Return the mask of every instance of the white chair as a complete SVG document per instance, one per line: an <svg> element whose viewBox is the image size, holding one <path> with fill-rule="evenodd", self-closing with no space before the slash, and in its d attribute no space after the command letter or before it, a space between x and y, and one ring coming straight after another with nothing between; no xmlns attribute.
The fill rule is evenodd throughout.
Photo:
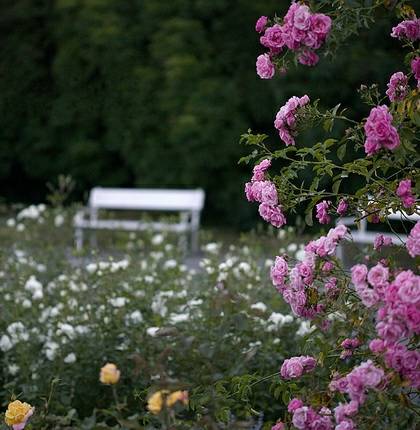
<svg viewBox="0 0 420 430"><path fill-rule="evenodd" d="M173 189L132 189L95 187L91 190L88 203L88 207L83 209L76 214L74 220L76 249L83 249L84 230L108 230L141 231L145 230L175 232L190 237L191 251L196 252L198 248L198 234L201 211L204 205L205 193L200 189L191 190ZM99 210L120 210L141 211L178 212L180 216L179 222L172 223L164 222L151 222L132 220L99 219ZM93 233L91 242L95 243L95 237Z"/></svg>
<svg viewBox="0 0 420 430"><path fill-rule="evenodd" d="M392 232L370 231L368 229L368 224L366 218L364 218L357 223L358 229L350 229L351 237L354 243L369 244L373 244L376 236L381 233L384 237L391 238L395 245L404 245L407 239L407 235ZM390 221L411 222L415 223L420 219L420 215L414 214L409 215L401 211L399 211L390 213L387 217ZM342 224L349 226L356 225L355 218L351 217L338 218L336 222L337 225ZM341 245L337 248L337 257L343 260L343 249Z"/></svg>

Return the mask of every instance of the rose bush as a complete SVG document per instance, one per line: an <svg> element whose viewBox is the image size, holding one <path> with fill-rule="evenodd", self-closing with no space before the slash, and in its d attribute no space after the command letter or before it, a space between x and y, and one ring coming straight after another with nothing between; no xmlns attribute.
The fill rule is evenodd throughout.
<svg viewBox="0 0 420 430"><path fill-rule="evenodd" d="M313 225L313 214L320 224L327 225L335 221L339 224L306 245L302 261L293 264L286 254L277 256L271 270L271 278L274 286L295 315L308 320L313 329L302 352L311 354L294 356L283 361L278 376L278 390L288 410L271 429L297 428L301 430L332 429L341 430L383 428L392 429L414 429L419 422L420 352L419 344L420 324L420 276L415 273L419 260L405 263L401 256L408 253L412 258L418 257L420 221L415 221L420 215L418 196L420 185L419 161L417 144L420 139L420 94L418 90L418 71L420 22L411 8L400 4L397 13L406 19L389 31L389 36L399 39L407 49L405 72L399 71L390 76L386 100L377 87L362 85L360 92L362 99L371 109L367 118L349 118L339 104L331 110L321 111L318 101L309 102L309 96L293 97L277 112L275 123L282 142L269 143L267 135L247 133L242 136L242 142L253 146L254 152L241 161L259 160L253 172L266 165L263 178L246 184L247 199L259 201L261 218L281 229L289 213L305 208L307 225ZM302 2L293 2L283 19L268 27L269 19L264 22L265 32L260 42L269 48L272 61L279 69L284 68L288 53L279 57L285 47L301 55L320 48L334 32L342 30L342 21L346 13L344 2L331 2L331 19L314 11ZM335 255L338 246L351 239L351 232L339 219L345 215L354 217L356 223L366 220L371 223L384 223L391 232L387 235L377 235L372 246L364 247L361 264L352 265L350 272ZM324 141L311 145L300 145L298 138L305 128L323 125L325 133L334 133ZM404 238L389 222L388 215L395 212L401 213L401 222L409 232ZM278 223L261 210L261 205L270 205L282 214L284 222ZM255 191L266 187L270 185L270 200ZM342 137L336 137L343 128L335 126L340 120L347 126ZM393 253L386 258L381 252L384 247L393 247ZM365 9L372 11L385 3L377 1ZM315 37L317 21L323 29L319 40ZM325 12L325 2L319 2L319 8Z"/></svg>

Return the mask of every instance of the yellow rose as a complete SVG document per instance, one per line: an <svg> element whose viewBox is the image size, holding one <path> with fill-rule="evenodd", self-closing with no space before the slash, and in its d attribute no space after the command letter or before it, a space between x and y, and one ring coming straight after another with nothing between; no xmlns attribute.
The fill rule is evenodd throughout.
<svg viewBox="0 0 420 430"><path fill-rule="evenodd" d="M166 404L168 407L172 407L175 403L179 401L186 405L188 404L188 392L186 391L181 391L179 390L172 393L168 396L166 400Z"/></svg>
<svg viewBox="0 0 420 430"><path fill-rule="evenodd" d="M5 421L8 426L16 425L21 424L25 424L28 419L32 416L34 409L31 405L25 402L21 403L23 402L16 400L8 404L8 408L5 414Z"/></svg>
<svg viewBox="0 0 420 430"><path fill-rule="evenodd" d="M147 407L151 413L155 414L159 414L159 413L162 409L164 396L165 396L170 392L166 390L161 390L156 392L149 398Z"/></svg>
<svg viewBox="0 0 420 430"><path fill-rule="evenodd" d="M115 364L111 363L107 363L106 365L101 368L100 375L100 382L104 384L111 385L118 383L118 382L120 378L120 372Z"/></svg>

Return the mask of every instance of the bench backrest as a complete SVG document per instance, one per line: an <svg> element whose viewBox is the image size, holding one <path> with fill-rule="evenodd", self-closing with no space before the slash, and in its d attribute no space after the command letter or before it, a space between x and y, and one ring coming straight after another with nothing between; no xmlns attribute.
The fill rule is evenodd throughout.
<svg viewBox="0 0 420 430"><path fill-rule="evenodd" d="M108 188L96 187L91 190L89 201L89 207L93 209L138 210L177 211L201 211L203 207L205 194L202 189L189 190L177 189L140 189Z"/></svg>

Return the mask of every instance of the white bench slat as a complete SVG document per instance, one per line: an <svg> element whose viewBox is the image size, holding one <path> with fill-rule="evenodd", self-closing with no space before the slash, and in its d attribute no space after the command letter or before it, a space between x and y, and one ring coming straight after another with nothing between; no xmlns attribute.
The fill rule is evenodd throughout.
<svg viewBox="0 0 420 430"><path fill-rule="evenodd" d="M84 219L75 221L75 226L81 228L90 229L113 230L138 231L145 231L149 230L158 231L166 231L182 233L190 230L189 224L183 223L174 223L152 222L146 222L127 220L88 220Z"/></svg>
<svg viewBox="0 0 420 430"><path fill-rule="evenodd" d="M200 189L195 190L167 189L131 189L107 188L95 187L91 192L89 202L90 208L106 209L131 210L180 211L186 210L191 211L195 210L198 211L202 210L204 203L204 191Z"/></svg>

